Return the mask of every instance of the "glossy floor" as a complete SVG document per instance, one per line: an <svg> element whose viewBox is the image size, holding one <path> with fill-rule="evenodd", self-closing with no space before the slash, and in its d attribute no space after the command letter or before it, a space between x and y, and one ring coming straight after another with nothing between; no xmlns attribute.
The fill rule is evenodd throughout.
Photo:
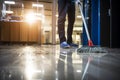
<svg viewBox="0 0 120 80"><path fill-rule="evenodd" d="M120 80L120 49L111 49L107 48L108 53L77 53L76 48L64 49L60 49L59 45L40 45L42 46L36 45L1 45L0 48L0 80Z"/></svg>

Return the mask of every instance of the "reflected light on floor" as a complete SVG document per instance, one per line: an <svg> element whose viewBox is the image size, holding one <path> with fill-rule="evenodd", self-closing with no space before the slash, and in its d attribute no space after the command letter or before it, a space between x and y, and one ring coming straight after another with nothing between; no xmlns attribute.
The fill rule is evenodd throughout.
<svg viewBox="0 0 120 80"><path fill-rule="evenodd" d="M34 48L28 46L23 49L23 50L25 54L25 72L27 80L32 80L32 78L34 74L35 70L35 66L36 67L33 60L34 60L34 54L33 56Z"/></svg>
<svg viewBox="0 0 120 80"><path fill-rule="evenodd" d="M67 55L65 54L60 54L61 56L57 59L65 63L66 64L67 63L66 59Z"/></svg>
<svg viewBox="0 0 120 80"><path fill-rule="evenodd" d="M83 72L80 70L75 71L78 73L79 73Z"/></svg>

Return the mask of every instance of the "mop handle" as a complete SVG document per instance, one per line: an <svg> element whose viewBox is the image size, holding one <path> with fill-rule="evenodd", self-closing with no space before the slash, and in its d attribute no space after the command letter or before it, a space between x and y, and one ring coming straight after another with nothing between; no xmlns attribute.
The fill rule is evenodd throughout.
<svg viewBox="0 0 120 80"><path fill-rule="evenodd" d="M81 15L84 25L87 36L88 40L88 46L93 46L93 43L91 39L90 38L90 37L87 26L84 16L82 10L81 4L79 0L77 0L78 2L78 4L80 8Z"/></svg>
<svg viewBox="0 0 120 80"><path fill-rule="evenodd" d="M91 41L90 36L88 31L86 22L82 11L81 4L79 0L77 0L78 2L78 4L80 8L81 16L84 24L85 30L87 35L88 41Z"/></svg>

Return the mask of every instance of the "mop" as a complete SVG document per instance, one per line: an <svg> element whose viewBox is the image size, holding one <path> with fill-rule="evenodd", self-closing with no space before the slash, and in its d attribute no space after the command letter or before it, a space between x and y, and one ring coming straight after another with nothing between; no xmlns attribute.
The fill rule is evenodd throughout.
<svg viewBox="0 0 120 80"><path fill-rule="evenodd" d="M78 5L80 9L82 19L84 26L87 37L88 41L88 46L82 46L82 47L77 49L77 52L80 53L107 53L107 51L103 48L102 47L93 45L93 43L90 37L87 26L84 16L82 10L82 5L80 1L78 0L77 1Z"/></svg>

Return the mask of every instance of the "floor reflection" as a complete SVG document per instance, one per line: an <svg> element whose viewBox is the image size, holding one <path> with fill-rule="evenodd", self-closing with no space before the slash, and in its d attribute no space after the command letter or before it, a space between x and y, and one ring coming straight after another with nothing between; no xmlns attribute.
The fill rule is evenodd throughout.
<svg viewBox="0 0 120 80"><path fill-rule="evenodd" d="M60 53L58 63L57 69L58 71L58 80L74 80L74 71L72 61L72 56L73 52L72 51L60 49Z"/></svg>
<svg viewBox="0 0 120 80"><path fill-rule="evenodd" d="M117 70L120 68L120 64L118 63L120 63L120 59L115 56L119 56L120 58L120 55L114 55L107 53L108 54L104 53L106 54L100 53L102 54L94 54L90 55L92 54L88 55L89 54L85 55L85 54L80 56L82 56L82 62L83 60L82 67L82 75L81 80L119 80L120 78L119 76L120 70Z"/></svg>
<svg viewBox="0 0 120 80"><path fill-rule="evenodd" d="M90 53L83 54L79 54L76 52L76 48L64 49L62 49L58 46L60 45L40 45L42 46L37 45L33 45L29 46L25 45L26 46L20 45L14 45L6 46L8 45L4 45L0 46L0 80L120 80L120 75L119 77L120 69L120 53L118 49L112 50L114 49L107 49L111 52L107 53L96 53L88 54Z"/></svg>

